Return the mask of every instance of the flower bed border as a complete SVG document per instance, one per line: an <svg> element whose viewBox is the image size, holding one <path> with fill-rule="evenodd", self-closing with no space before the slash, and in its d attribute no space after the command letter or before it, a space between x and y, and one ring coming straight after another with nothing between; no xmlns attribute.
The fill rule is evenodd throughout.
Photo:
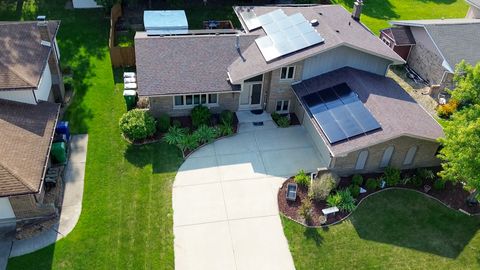
<svg viewBox="0 0 480 270"><path fill-rule="evenodd" d="M366 199L372 196L388 190L406 190L416 192L434 200L440 203L446 207L450 209L461 213L470 216L480 216L480 213L475 214L471 214L466 211L462 209L455 209L446 204L437 198L428 194L415 189L408 188L402 187L386 187L388 188L381 189L373 192L362 198L356 205L354 210L349 213L341 219L332 223L318 226L314 226L308 225L298 220L296 220L286 215L280 211L279 212L282 216L303 226L309 228L325 228L339 224L343 222L351 216L363 202ZM280 193L280 188L279 191Z"/></svg>

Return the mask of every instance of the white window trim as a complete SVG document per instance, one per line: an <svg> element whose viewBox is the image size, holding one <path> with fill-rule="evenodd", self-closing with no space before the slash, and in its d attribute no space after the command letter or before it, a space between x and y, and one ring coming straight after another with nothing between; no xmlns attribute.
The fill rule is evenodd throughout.
<svg viewBox="0 0 480 270"><path fill-rule="evenodd" d="M280 81L284 82L287 81L293 81L295 79L296 67L297 66L285 66L280 69ZM290 68L293 68L293 76L292 78L288 78L288 72ZM285 67L287 70L286 74L287 78L282 78L282 71Z"/></svg>
<svg viewBox="0 0 480 270"><path fill-rule="evenodd" d="M278 99L280 100L276 100L275 105L275 112L280 113L289 113L290 111L291 102L290 100L282 99ZM288 100L288 105L287 110L277 110L277 104L278 102L282 102L282 109L284 104L286 100L287 102Z"/></svg>
<svg viewBox="0 0 480 270"><path fill-rule="evenodd" d="M201 93L197 94L193 94L177 95L172 96L173 104L173 109L189 109L194 107L200 105L206 106L210 108L211 107L218 107L219 105L219 94L217 93ZM187 105L186 102L186 96L192 96L192 103L193 101L193 96L196 95L206 95L206 99L207 103L203 104L195 104ZM217 95L217 99L216 103L208 103L209 94L210 95ZM176 97L179 96L183 97L183 105L176 105L175 102L175 97ZM201 101L201 96L200 99Z"/></svg>

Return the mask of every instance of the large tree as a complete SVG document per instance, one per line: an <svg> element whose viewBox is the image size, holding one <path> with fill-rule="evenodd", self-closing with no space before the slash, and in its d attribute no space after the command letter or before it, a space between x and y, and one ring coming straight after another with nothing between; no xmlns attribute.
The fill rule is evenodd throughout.
<svg viewBox="0 0 480 270"><path fill-rule="evenodd" d="M446 180L456 181L460 181L466 184L467 188L471 190L476 190L475 195L480 191L480 63L474 67L464 62L457 65L455 79L456 87L452 92L452 97L459 101L462 105L457 112L454 113L444 129L445 134L445 138L440 139L443 146L438 155L442 160L442 170L439 175Z"/></svg>

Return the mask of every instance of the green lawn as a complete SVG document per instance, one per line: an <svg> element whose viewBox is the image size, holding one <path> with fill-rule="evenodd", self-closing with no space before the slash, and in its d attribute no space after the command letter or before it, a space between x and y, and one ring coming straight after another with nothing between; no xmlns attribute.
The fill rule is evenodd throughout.
<svg viewBox="0 0 480 270"><path fill-rule="evenodd" d="M381 192L369 198L343 223L324 229L308 229L286 218L282 218L285 234L288 240L295 264L297 269L470 269L480 269L480 218L469 217L446 207L435 201L413 191L397 190Z"/></svg>
<svg viewBox="0 0 480 270"><path fill-rule="evenodd" d="M366 25L376 34L378 34L380 30L389 26L388 21L395 20L429 19L452 18L464 18L469 7L464 0L364 0L364 5L361 20ZM334 3L342 4L344 6L349 10L351 10L353 6L354 0L330 0Z"/></svg>
<svg viewBox="0 0 480 270"><path fill-rule="evenodd" d="M162 143L139 147L131 147L121 139L117 121L125 109L120 85L115 85L107 47L108 29L109 23L102 10L64 10L65 0L37 0L24 2L23 10L17 10L16 1L0 2L0 20L34 19L37 14L46 14L48 19L61 19L62 23L58 37L63 65L72 65L74 74L75 99L65 118L70 121L74 133L89 133L89 139L83 207L81 218L74 231L65 238L53 245L31 254L10 260L7 269L173 269L174 265L171 196L171 185L177 170L182 161L181 154L177 149Z"/></svg>

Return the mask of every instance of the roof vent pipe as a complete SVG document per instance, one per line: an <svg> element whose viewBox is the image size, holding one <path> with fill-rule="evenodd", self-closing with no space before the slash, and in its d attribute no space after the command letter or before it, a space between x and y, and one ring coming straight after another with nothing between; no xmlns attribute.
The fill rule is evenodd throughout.
<svg viewBox="0 0 480 270"><path fill-rule="evenodd" d="M352 12L352 18L357 21L360 21L360 17L362 12L363 2L363 0L356 0L354 4L354 6Z"/></svg>
<svg viewBox="0 0 480 270"><path fill-rule="evenodd" d="M310 21L311 25L314 26L314 27L319 25L319 23L317 19L314 19Z"/></svg>
<svg viewBox="0 0 480 270"><path fill-rule="evenodd" d="M236 40L235 47L237 50L238 51L240 51L240 36L238 33L236 36Z"/></svg>

